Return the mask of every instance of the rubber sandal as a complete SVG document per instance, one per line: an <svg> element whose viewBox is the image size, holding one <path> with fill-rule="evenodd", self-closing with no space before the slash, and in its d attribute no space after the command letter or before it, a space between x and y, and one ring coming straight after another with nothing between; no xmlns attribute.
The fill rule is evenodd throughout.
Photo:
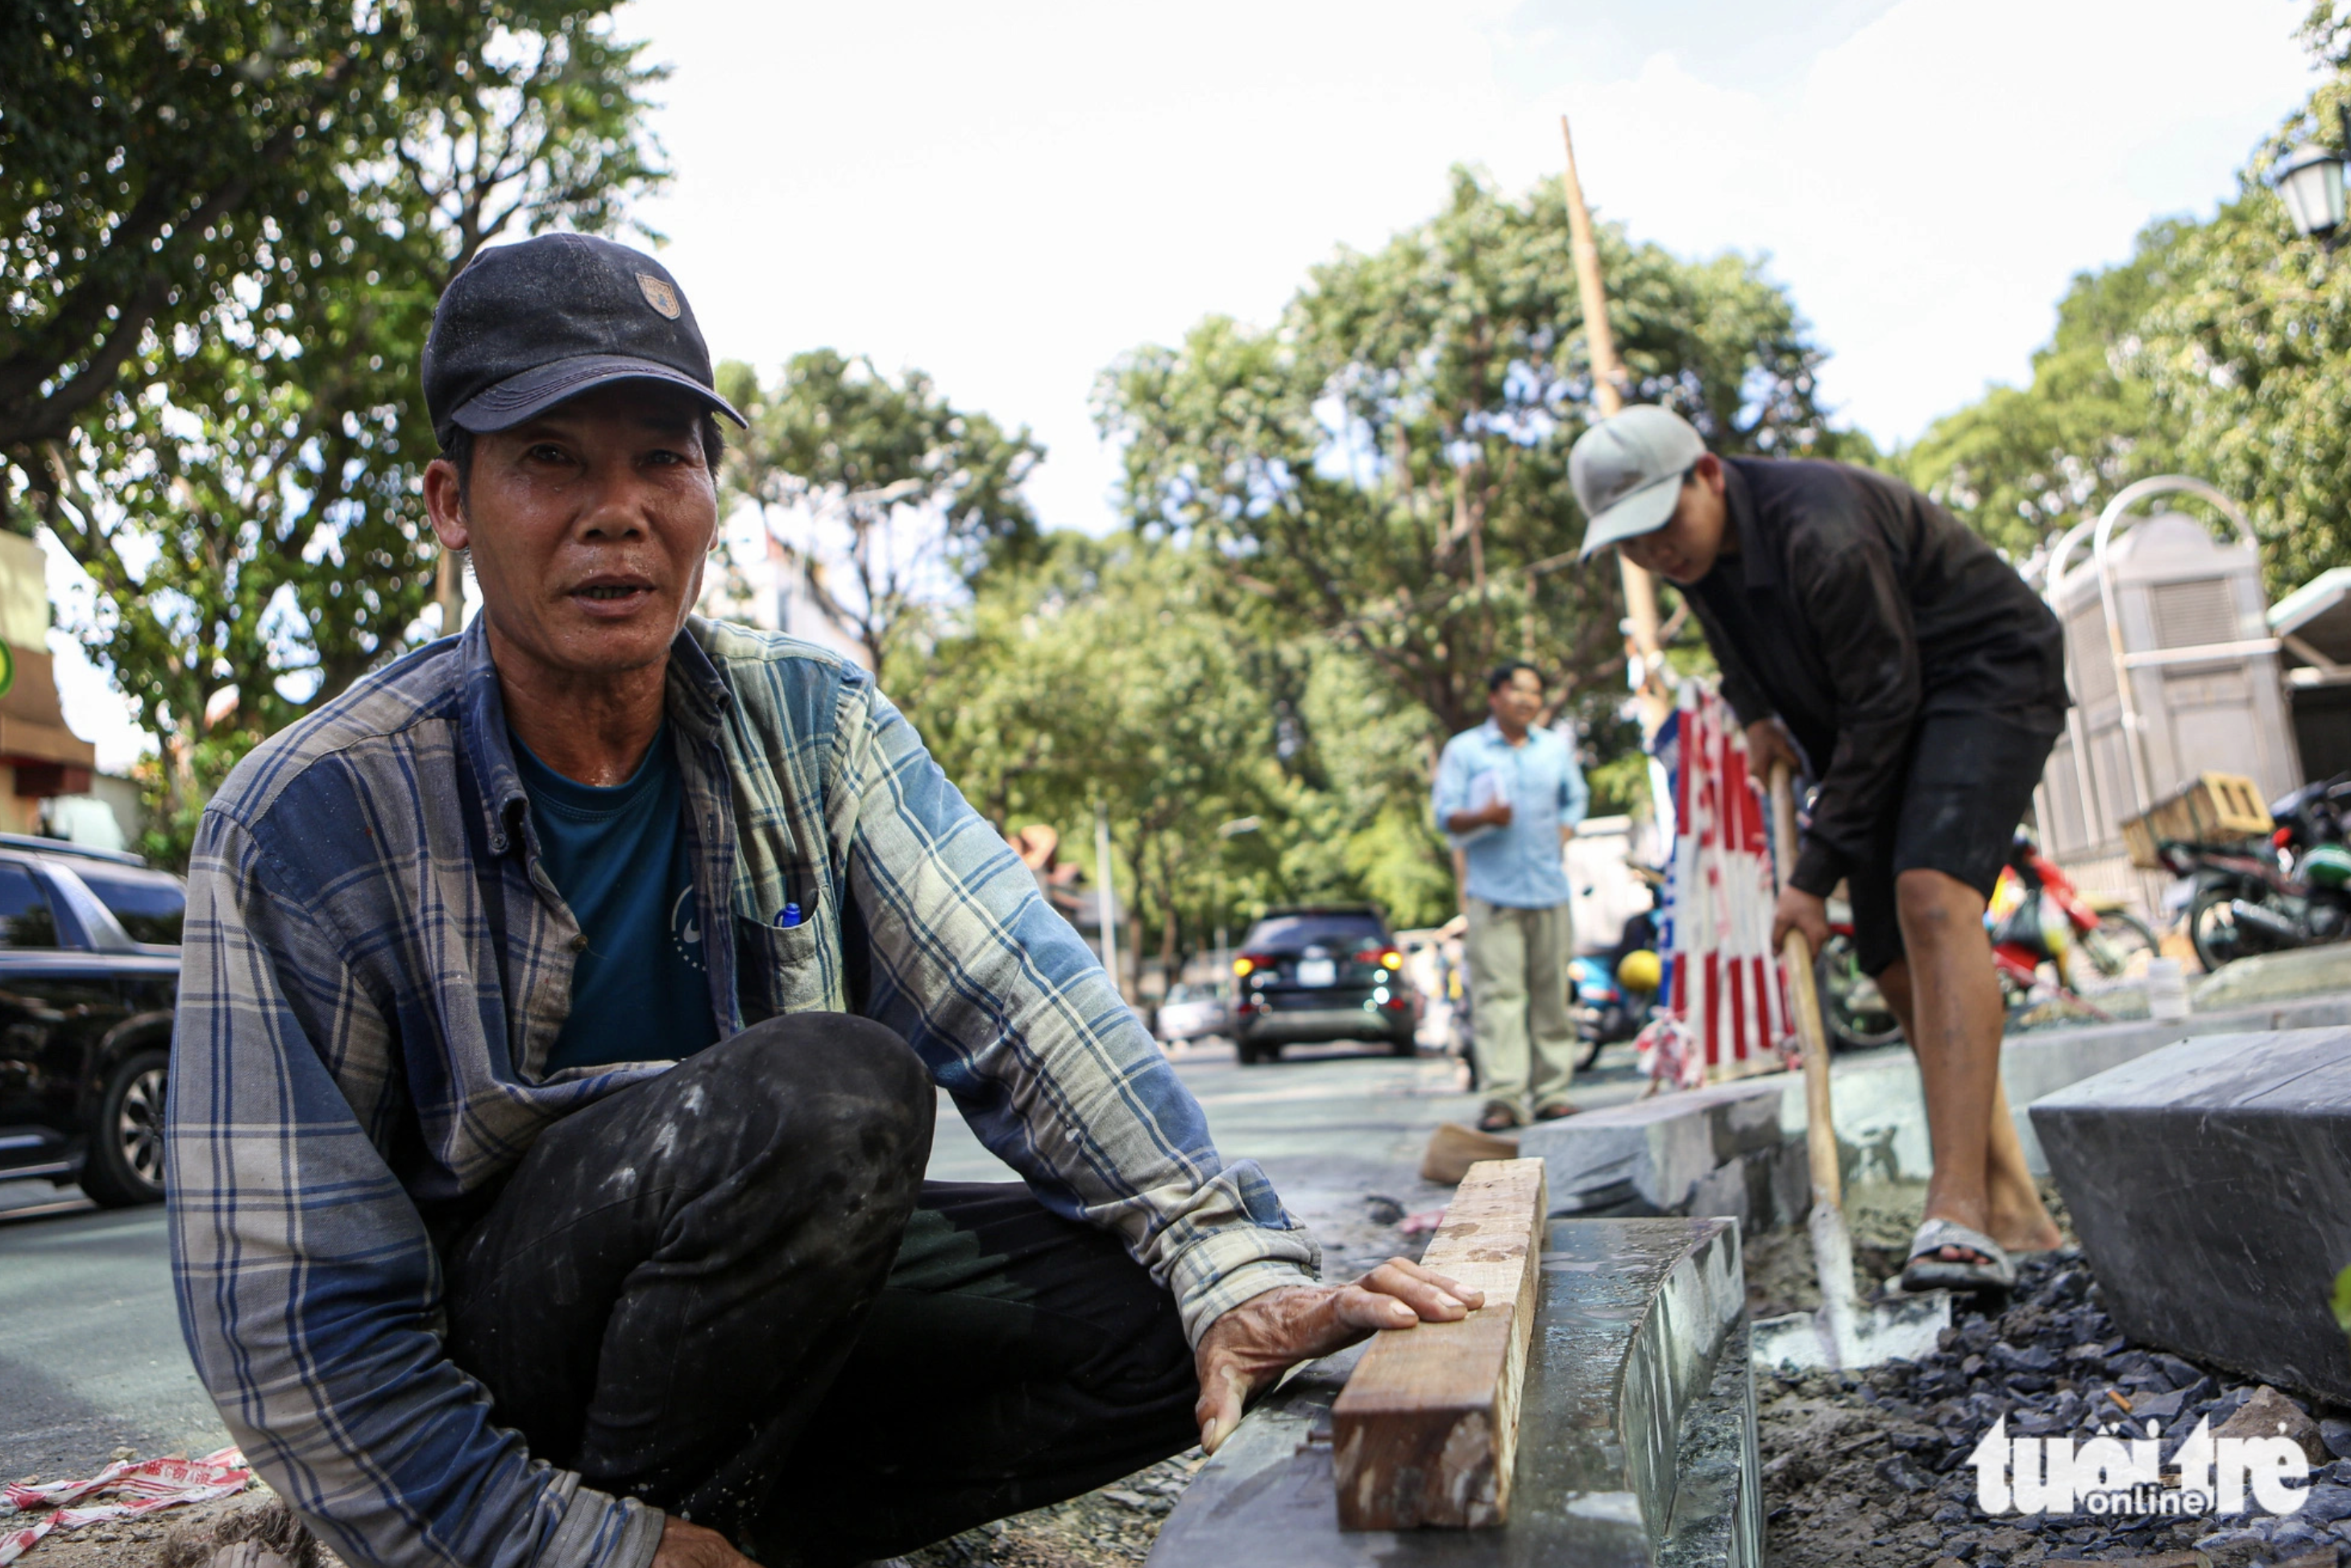
<svg viewBox="0 0 2351 1568"><path fill-rule="evenodd" d="M1901 1279L1904 1291L1916 1293L1934 1290L1975 1292L2011 1290L2017 1277L2014 1264L2003 1249L1989 1236L1949 1219L1928 1218L1917 1230ZM1975 1252L1981 1260L1954 1262L1935 1255L1947 1247Z"/></svg>
<svg viewBox="0 0 2351 1568"><path fill-rule="evenodd" d="M1506 1108L1495 1107L1487 1110L1479 1120L1476 1127L1479 1132L1494 1134L1507 1134L1518 1130L1521 1124L1515 1113Z"/></svg>
<svg viewBox="0 0 2351 1568"><path fill-rule="evenodd" d="M1571 1103L1562 1103L1543 1107L1536 1112L1535 1120L1539 1123L1556 1121L1579 1113L1579 1108Z"/></svg>

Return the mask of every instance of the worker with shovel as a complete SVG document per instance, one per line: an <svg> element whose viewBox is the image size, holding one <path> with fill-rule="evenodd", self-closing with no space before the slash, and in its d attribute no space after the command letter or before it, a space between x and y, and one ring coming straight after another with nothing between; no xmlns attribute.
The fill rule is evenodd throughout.
<svg viewBox="0 0 2351 1568"><path fill-rule="evenodd" d="M1878 473L1833 462L1718 457L1687 422L1663 407L1638 406L1593 426L1572 451L1571 481L1589 520L1583 555L1614 545L1629 560L1680 586L1705 630L1759 777L1783 762L1818 780L1810 823L1774 912L1773 947L1793 928L1814 952L1829 938L1824 899L1842 879L1848 884L1860 967L1876 977L1918 1059L1935 1160L1924 1213L1902 1280L1907 1289L2001 1290L2015 1279L2011 1252L2052 1248L2060 1240L2026 1166L1998 1076L2002 1009L1982 915L2067 706L2059 624L2015 572L1933 500Z"/></svg>

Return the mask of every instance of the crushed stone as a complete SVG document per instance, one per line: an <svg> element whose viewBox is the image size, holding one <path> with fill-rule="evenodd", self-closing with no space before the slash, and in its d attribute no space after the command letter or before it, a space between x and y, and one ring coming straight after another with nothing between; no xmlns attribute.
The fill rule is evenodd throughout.
<svg viewBox="0 0 2351 1568"><path fill-rule="evenodd" d="M906 1555L908 1568L1102 1568L1141 1562L1148 1555L1160 1527L1206 1458L1196 1448L1080 1497L994 1522Z"/></svg>
<svg viewBox="0 0 2351 1568"><path fill-rule="evenodd" d="M2018 1288L2007 1302L1962 1303L1936 1353L1916 1364L1896 1362L1853 1375L1756 1375L1769 1557L1774 1567L2057 1568L2062 1563L2177 1563L2180 1568L2335 1568L2351 1545L2351 1427L2346 1411L2294 1399L2237 1375L2126 1340L2114 1325L2081 1251L2073 1246L2022 1262ZM2327 1462L2313 1470L2311 1499L2295 1513L2273 1517L2259 1510L2223 1520L2076 1515L1990 1518L1978 1508L1970 1454L1993 1423L2005 1416L2012 1436L2086 1437L2104 1430L2126 1438L2158 1435L2166 1461L2202 1418L2218 1429L2253 1401L2293 1408L2326 1448Z"/></svg>

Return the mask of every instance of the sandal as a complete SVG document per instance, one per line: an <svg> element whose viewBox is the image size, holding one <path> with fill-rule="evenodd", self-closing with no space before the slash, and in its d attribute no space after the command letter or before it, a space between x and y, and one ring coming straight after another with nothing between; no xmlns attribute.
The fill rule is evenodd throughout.
<svg viewBox="0 0 2351 1568"><path fill-rule="evenodd" d="M1481 1116L1477 1124L1478 1131L1491 1134L1508 1134L1518 1130L1521 1124L1515 1112L1505 1106L1494 1106L1489 1108Z"/></svg>
<svg viewBox="0 0 2351 1568"><path fill-rule="evenodd" d="M1556 1121L1579 1113L1579 1108L1570 1103L1563 1102L1543 1107L1536 1112L1535 1120L1539 1123Z"/></svg>
<svg viewBox="0 0 2351 1568"><path fill-rule="evenodd" d="M1914 1293L1940 1289L1965 1293L2011 1290L2017 1278L2014 1264L2003 1249L1989 1236L1949 1219L1928 1218L1920 1226L1914 1238L1901 1281L1904 1291ZM1937 1256L1945 1247L1976 1254L1974 1260L1952 1261Z"/></svg>

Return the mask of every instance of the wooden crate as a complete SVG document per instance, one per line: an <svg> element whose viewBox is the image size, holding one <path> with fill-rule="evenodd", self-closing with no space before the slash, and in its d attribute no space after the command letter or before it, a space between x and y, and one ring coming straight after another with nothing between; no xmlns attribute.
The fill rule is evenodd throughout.
<svg viewBox="0 0 2351 1568"><path fill-rule="evenodd" d="M2200 843L2230 843L2269 833L2274 823L2253 781L2242 776L2207 771L2179 793L2121 825L2132 864L2143 870L2165 869L2158 852L2158 841Z"/></svg>

